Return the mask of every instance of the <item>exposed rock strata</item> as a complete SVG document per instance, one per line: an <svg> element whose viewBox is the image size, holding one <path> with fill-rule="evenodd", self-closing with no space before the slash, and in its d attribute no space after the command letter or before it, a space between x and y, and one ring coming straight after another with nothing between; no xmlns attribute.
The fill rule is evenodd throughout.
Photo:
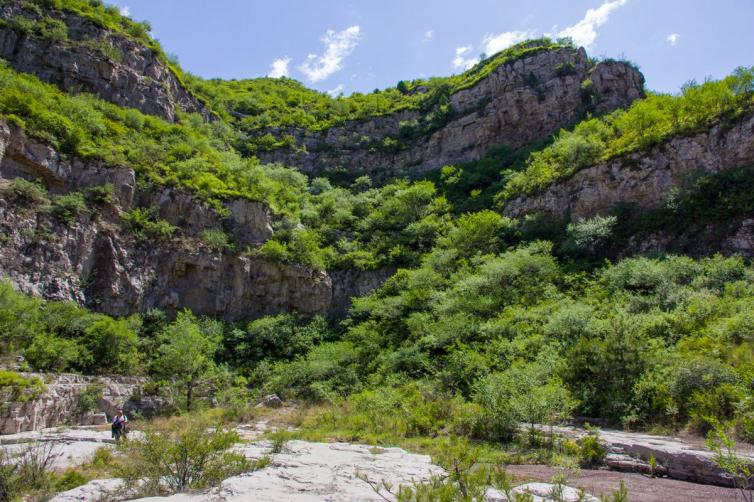
<svg viewBox="0 0 754 502"><path fill-rule="evenodd" d="M283 312L296 312L306 315L338 315L346 311L352 296L366 293L388 276L384 270L371 273L347 272L332 275L298 265L280 263L240 252L217 251L202 242L202 231L221 228L230 235L239 250L260 245L272 235L272 215L265 204L246 200L227 201L227 216L222 216L187 193L169 188L137 190L133 170L61 157L54 149L26 136L17 128L0 123L0 182L17 177L42 180L52 193L65 193L111 182L118 189L114 206L82 214L70 225L63 225L48 214L33 208L25 208L0 195L0 275L10 278L14 285L23 291L50 299L71 300L113 315L126 315L157 307L173 313L186 307L201 315L210 315L229 321L243 320ZM141 243L123 229L119 214L136 206L155 207L161 218L180 228L181 237L164 243Z"/></svg>
<svg viewBox="0 0 754 502"><path fill-rule="evenodd" d="M627 106L636 99L643 97L643 78L640 72L627 64L618 62L604 62L592 67L583 49L563 49L539 52L500 66L474 86L455 93L449 98L455 115L446 124L429 134L414 140L407 140L405 148L395 153L377 150L362 143L365 137L371 144L387 137L399 137L401 122L419 120L424 116L421 111L409 110L361 121L350 121L320 132L297 129L272 131L279 135L286 133L294 136L298 147L294 150L277 150L259 154L262 161L283 163L313 174L341 168L352 174L370 173L379 176L403 170L416 175L446 165L480 159L491 147L503 145L513 149L518 149L547 138L561 128L571 124L581 117L587 108L581 82L591 78L597 102L589 104L594 112L600 113Z"/></svg>
<svg viewBox="0 0 754 502"><path fill-rule="evenodd" d="M520 218L528 214L544 213L577 221L599 215L607 215L618 203L628 203L640 211L647 211L659 207L665 200L671 189L683 186L684 181L690 176L699 173L716 173L735 168L754 164L754 114L748 114L733 124L720 124L694 135L674 137L648 150L609 160L581 170L569 178L551 185L539 193L528 195L521 195L506 202L503 212L506 216ZM749 241L750 233L738 237L738 241Z"/></svg>
<svg viewBox="0 0 754 502"><path fill-rule="evenodd" d="M55 84L69 92L91 92L106 100L121 106L136 108L145 113L159 116L171 121L175 119L176 111L199 112L208 118L209 112L192 94L185 89L167 65L151 50L122 35L108 31L91 20L63 11L47 10L46 14L65 23L68 28L68 40L62 41L49 40L35 33L24 31L5 24L0 26L0 57L6 60L17 70L33 74L44 81ZM21 1L5 1L0 8L0 21L11 21L15 18L25 18L35 22L39 21L40 15L25 7ZM96 47L109 47L109 55Z"/></svg>
<svg viewBox="0 0 754 502"><path fill-rule="evenodd" d="M82 395L93 385L101 386L102 394L97 406L97 411L105 413L109 417L113 416L119 407L124 407L129 411L142 409L141 399L131 399L140 395L144 380L136 377L93 377L70 374L21 374L26 377L38 377L45 381L46 391L35 398L25 402L4 403L0 408L0 434L14 434L69 424L79 424L83 421L92 422L92 415L83 416L79 411L79 403ZM145 398L144 404L149 404Z"/></svg>

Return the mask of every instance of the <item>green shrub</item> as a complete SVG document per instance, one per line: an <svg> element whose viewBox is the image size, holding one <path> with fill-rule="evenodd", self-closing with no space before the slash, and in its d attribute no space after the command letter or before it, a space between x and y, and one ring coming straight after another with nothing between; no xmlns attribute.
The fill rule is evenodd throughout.
<svg viewBox="0 0 754 502"><path fill-rule="evenodd" d="M290 255L285 244L275 240L269 239L259 248L258 252L263 257L275 261L285 262L290 261Z"/></svg>
<svg viewBox="0 0 754 502"><path fill-rule="evenodd" d="M72 469L68 469L60 476L54 480L54 485L55 491L61 492L70 490L87 483L89 479L78 471Z"/></svg>
<svg viewBox="0 0 754 502"><path fill-rule="evenodd" d="M90 383L79 396L76 405L76 410L77 414L82 415L86 413L98 411L100 406L100 402L102 399L104 390L104 386L100 383Z"/></svg>
<svg viewBox="0 0 754 502"><path fill-rule="evenodd" d="M52 215L66 225L73 223L79 214L86 210L86 202L82 193L76 192L72 192L68 194L57 196L53 199L51 210Z"/></svg>
<svg viewBox="0 0 754 502"><path fill-rule="evenodd" d="M232 244L228 235L223 231L219 229L215 229L211 230L206 230L202 232L202 240L211 248L217 251L220 251L232 248Z"/></svg>
<svg viewBox="0 0 754 502"><path fill-rule="evenodd" d="M87 196L94 204L101 205L112 205L115 201L115 191L113 183L108 183L103 185L94 186L87 189Z"/></svg>
<svg viewBox="0 0 754 502"><path fill-rule="evenodd" d="M62 42L68 40L68 30L67 26L63 21L49 17L44 17L35 24L36 31L42 36L48 40L56 42Z"/></svg>
<svg viewBox="0 0 754 502"><path fill-rule="evenodd" d="M578 252L593 254L611 238L615 226L618 219L614 216L601 217L603 216L595 216L595 217L577 222L568 224L567 229L567 235L568 239L565 245L566 249L572 249Z"/></svg>
<svg viewBox="0 0 754 502"><path fill-rule="evenodd" d="M9 184L2 188L2 192L12 197L16 200L31 205L40 205L48 202L48 193L41 183L29 181L22 178L14 178Z"/></svg>
<svg viewBox="0 0 754 502"><path fill-rule="evenodd" d="M28 378L12 371L0 370L0 394L2 394L3 402L24 402L35 398L47 390L42 380L37 377Z"/></svg>
<svg viewBox="0 0 754 502"><path fill-rule="evenodd" d="M573 63L567 62L569 63L561 63L555 66L555 72L558 77L562 77L574 74L576 73L576 69Z"/></svg>
<svg viewBox="0 0 754 502"><path fill-rule="evenodd" d="M166 221L156 217L153 209L135 208L122 214L122 218L128 229L140 240L148 240L153 239L161 241L168 240L174 235L178 228L170 224Z"/></svg>
<svg viewBox="0 0 754 502"><path fill-rule="evenodd" d="M42 371L60 372L68 370L76 366L77 363L85 359L86 350L75 340L60 337L50 333L38 333L33 339L30 345L23 350L23 355L34 369Z"/></svg>
<svg viewBox="0 0 754 502"><path fill-rule="evenodd" d="M112 466L114 463L115 457L111 448L107 447L100 447L95 450L90 463L93 466L97 468L102 468Z"/></svg>
<svg viewBox="0 0 754 502"><path fill-rule="evenodd" d="M213 427L205 421L194 417L177 417L162 425L158 424L145 431L143 438L121 442L120 447L124 454L123 461L119 469L119 473L129 485L145 495L159 493L161 484L167 485L170 492L179 492L194 488L203 488L215 485L228 477L252 470L255 465L247 460L244 455L230 451L231 447L240 440L237 432L220 427Z"/></svg>
<svg viewBox="0 0 754 502"><path fill-rule="evenodd" d="M596 434L590 434L579 440L579 456L581 467L593 467L602 465L606 452L605 446L600 442L599 435L595 433Z"/></svg>

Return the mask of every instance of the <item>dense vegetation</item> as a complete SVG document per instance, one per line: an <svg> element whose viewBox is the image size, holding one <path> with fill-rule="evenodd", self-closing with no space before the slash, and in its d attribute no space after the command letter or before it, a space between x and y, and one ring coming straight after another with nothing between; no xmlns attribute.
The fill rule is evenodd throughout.
<svg viewBox="0 0 754 502"><path fill-rule="evenodd" d="M2 329L6 355L21 350L35 369L98 372L150 372L186 406L205 395L212 383L233 381L233 368L256 387L290 396L332 401L356 392L354 403L400 400L408 413L429 413L425 387L438 399L455 395L469 434L499 438L510 436L516 423L558 420L574 413L632 427L678 428L688 425L703 433L717 420L734 420L739 435L750 442L754 437L754 410L752 401L754 271L740 259L716 257L697 261L682 257L628 259L588 274L567 272L552 255L550 243L538 242L504 252L511 225L495 213L483 212L465 218L423 261L421 268L400 271L376 292L357 301L343 333L331 332L320 319L302 325L289 316L261 319L244 326L226 326L185 313L169 324L159 312L117 320L63 303L43 302L14 293L7 284L2 287ZM407 434L429 433L420 422L406 430Z"/></svg>
<svg viewBox="0 0 754 502"><path fill-rule="evenodd" d="M422 111L426 118L409 128L415 132L440 127L453 113L448 96L478 82L501 64L538 51L570 47L569 41L542 40L515 45L458 76L401 82L394 88L333 99L286 78L236 81L203 80L172 69L218 116L208 124L199 115L180 114L175 124L83 94L67 94L30 76L0 66L0 117L67 156L134 168L141 189L167 185L187 191L224 216L226 201L239 197L266 203L274 214L274 236L258 248L240 249L222 229L204 229L200 238L214 253L240 253L324 269L397 269L383 286L354 302L351 313L338 324L288 313L229 325L184 311L171 318L159 309L118 319L70 303L29 298L0 281L0 357L7 362L22 354L26 370L148 376L144 394L162 397L166 413L223 407L224 418L246 416L254 399L269 392L323 406L301 420L305 436L402 444L463 457L462 451L486 455L485 463L468 459L468 472L406 494L408 501L425 489L453 492L472 475L506 484L504 472L489 466L498 461L548 461L562 455L585 466L600 464L604 452L595 436L577 444L531 433L520 452L519 424L553 424L574 419L645 430L707 432L723 425L744 441L754 442L754 267L739 257L638 257L609 262L633 236L656 231L679 236L693 224L717 227L752 214L753 166L691 177L668 196L664 205L648 214L617 206L612 214L579 222L507 219L491 208L517 195L537 191L592 164L655 146L670 137L726 125L753 109L754 69L742 68L723 81L687 84L678 96L655 94L602 118L588 118L545 143L515 153L500 145L476 162L446 167L420 180L393 179L378 187L366 175L341 185L326 177L310 179L287 166L262 165L252 156L261 150L296 146L286 127L320 130L340 123L408 109ZM161 480L176 490L213 485L227 475L254 467L226 450L238 437L222 428L207 432L208 423L178 418L133 444L119 474L157 493ZM14 208L37 211L37 232L47 235L115 202L111 184L54 196L40 183L19 179L0 183L0 193ZM98 1L25 1L28 12L42 16L44 7L73 13L140 42L166 59L144 24L134 23ZM136 207L118 214L123 228L141 241L165 243L182 236L182 229L158 218L154 208ZM7 400L30 400L45 389L41 381L0 370L0 391ZM13 28L67 44L67 31L54 16L37 23L14 18ZM187 479L167 468L189 449L205 462ZM74 485L82 479L38 477L28 482L36 490ZM8 483L35 476L18 471L0 458ZM92 388L80 404L81 412L93 410L101 389Z"/></svg>

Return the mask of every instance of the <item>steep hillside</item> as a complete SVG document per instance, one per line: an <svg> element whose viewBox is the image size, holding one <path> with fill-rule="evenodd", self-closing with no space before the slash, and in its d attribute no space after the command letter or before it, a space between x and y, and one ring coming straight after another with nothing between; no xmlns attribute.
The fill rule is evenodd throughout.
<svg viewBox="0 0 754 502"><path fill-rule="evenodd" d="M16 0L5 0L0 7L0 57L6 60L17 70L34 74L44 81L53 83L70 92L90 92L120 106L129 107L173 121L178 111L197 112L209 118L209 112L184 86L167 62L158 45L149 39L146 28L125 18L101 5L84 1L60 2L57 8L55 2L47 2L43 11L39 3Z"/></svg>
<svg viewBox="0 0 754 502"><path fill-rule="evenodd" d="M60 300L68 299L114 315L126 315L156 307L173 313L184 308L230 321L283 312L339 317L345 314L352 296L366 293L386 279L398 266L415 266L447 230L449 206L430 183L389 183L393 168L408 165L397 157L414 156L412 175L463 159L475 159L499 144L521 150L589 112L607 112L641 97L643 78L632 66L616 62L594 63L583 51L545 40L521 44L498 54L462 75L415 82L367 96L327 100L327 108L344 103L354 109L313 115L317 122L281 128L259 118L249 123L247 95L234 84L188 78L188 88L143 27L96 3L74 2L52 7L33 2L8 1L0 9L3 55L13 68L57 85L64 93L10 69L2 69L3 152L0 175L5 180L1 269L21 290ZM316 175L316 170L280 149L264 152L262 138L283 132L331 139L336 159L308 153L335 176L345 161L376 173L385 187L374 189L368 179L346 191L321 180L310 183L293 169L263 166L254 158L243 158L251 144L263 163L279 155L290 167ZM274 116L279 124L305 113L316 93L301 91L307 97L299 109L279 109L267 103L256 111L256 117ZM201 95L218 114L218 122L202 123L209 114L187 89ZM370 143L399 147L351 148L348 139L368 134ZM292 83L265 79L259 82L277 89ZM177 111L200 111L204 116L178 116ZM19 177L42 185L16 186ZM354 171L345 176L354 179L366 171ZM94 93L96 97L73 94L82 90ZM133 107L157 119L122 107ZM115 195L101 195L107 186ZM303 143L293 150L306 152Z"/></svg>
<svg viewBox="0 0 754 502"><path fill-rule="evenodd" d="M518 53L516 48L487 75L468 87L433 97L439 103L427 109L407 109L368 119L348 121L320 131L297 128L279 128L265 131L274 136L291 138L286 146L258 152L261 161L280 162L314 175L338 174L353 178L366 174L379 178L400 175L416 176L448 165L481 159L491 148L504 146L516 150L546 139L555 132L574 123L588 112L602 113L626 106L643 96L643 77L634 67L621 62L592 63L584 51L568 47L540 48L534 43L530 50Z"/></svg>

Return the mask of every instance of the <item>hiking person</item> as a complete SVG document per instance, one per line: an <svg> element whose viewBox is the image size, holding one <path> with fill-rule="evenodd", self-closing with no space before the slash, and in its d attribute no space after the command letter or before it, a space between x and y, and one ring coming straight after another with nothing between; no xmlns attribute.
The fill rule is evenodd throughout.
<svg viewBox="0 0 754 502"><path fill-rule="evenodd" d="M126 428L128 423L128 419L123 410L119 408L116 415L113 418L111 424L112 437L117 441L121 439L126 437L127 432Z"/></svg>

